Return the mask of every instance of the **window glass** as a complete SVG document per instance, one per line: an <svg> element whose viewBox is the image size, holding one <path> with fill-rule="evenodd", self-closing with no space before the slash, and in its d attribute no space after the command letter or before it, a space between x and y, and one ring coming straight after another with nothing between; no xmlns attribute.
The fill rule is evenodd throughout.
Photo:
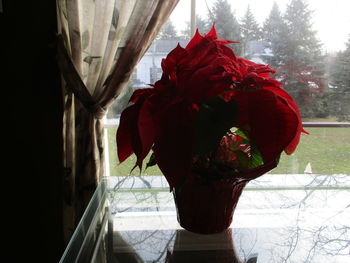
<svg viewBox="0 0 350 263"><path fill-rule="evenodd" d="M253 0L207 0L205 1L196 1L196 25L201 34L208 32L214 23L220 38L239 41L240 43L230 45L236 54L258 63L268 64L277 71L275 75L299 106L306 129L311 135L302 135L300 144L296 152L290 156L282 154L279 166L269 173L284 174L288 173L295 174L311 173L316 174L350 174L350 139L348 127L308 127L308 122L327 123L350 123L350 18L347 13L350 8L350 2L346 0L327 1L309 0L267 0L263 1ZM119 97L109 111L107 121L110 175L128 175L135 162L134 156L121 165L117 165L115 135L120 113L128 105L128 100L135 89L145 88L159 79L162 73L160 62L179 43L184 48L190 39L190 1L181 0L163 28L138 65L128 86ZM157 175L162 174L156 166L142 172L146 175ZM139 174L136 168L133 173Z"/></svg>
<svg viewBox="0 0 350 263"><path fill-rule="evenodd" d="M291 155L282 154L277 168L247 184L236 207L232 225L233 231L228 233L232 244L226 257L232 259L234 250L243 262L343 262L347 261L349 242L349 194L350 176L350 45L350 0L196 0L196 25L201 34L208 32L214 23L219 37L241 42L229 45L237 55L262 64L268 64L277 71L275 76L298 104L301 111L304 127L310 135L303 134L296 152ZM108 155L107 161L109 174L108 180L112 187L110 205L114 220L116 248L134 253L137 261L150 262L166 262L172 251L184 253L178 244L194 244L203 249L214 248L201 239L180 241L181 228L177 225L175 204L166 180L156 165L141 171L137 168L127 177L137 161L134 155L119 165L116 154L116 134L120 113L128 104L128 100L134 90L148 87L162 76L161 61L178 43L184 47L190 39L191 0L180 0L170 19L139 63L128 86L118 98L109 112L106 124ZM217 238L212 239L222 255L226 255L223 249L229 242L220 243ZM149 157L145 157L145 167Z"/></svg>

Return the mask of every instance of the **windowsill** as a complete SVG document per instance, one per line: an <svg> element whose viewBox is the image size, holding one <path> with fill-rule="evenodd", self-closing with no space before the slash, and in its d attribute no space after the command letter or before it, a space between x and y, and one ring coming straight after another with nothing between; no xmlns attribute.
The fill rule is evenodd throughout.
<svg viewBox="0 0 350 263"><path fill-rule="evenodd" d="M349 199L350 179L348 175L315 175L309 174L287 175L265 174L247 185L241 196L233 217L232 224L228 230L218 234L208 235L195 234L185 230L178 224L176 210L173 197L163 176L148 176L106 177L100 183L60 263L70 262L72 258L81 262L150 262L255 262L259 263L270 262L293 262L308 262L312 263L327 262L348 262L348 246L350 238L350 229L348 221L350 217ZM247 261L254 258L258 261ZM85 259L92 257L92 261Z"/></svg>

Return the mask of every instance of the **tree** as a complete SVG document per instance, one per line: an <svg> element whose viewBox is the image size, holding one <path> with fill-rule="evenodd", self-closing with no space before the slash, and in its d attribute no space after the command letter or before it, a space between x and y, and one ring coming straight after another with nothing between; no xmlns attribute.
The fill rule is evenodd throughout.
<svg viewBox="0 0 350 263"><path fill-rule="evenodd" d="M177 39L178 37L176 29L171 20L169 19L163 26L159 33L158 38L159 39Z"/></svg>
<svg viewBox="0 0 350 263"><path fill-rule="evenodd" d="M250 6L248 5L246 12L242 19L240 24L241 28L242 37L242 41L244 52L243 50L243 55L246 55L248 44L251 41L256 40L260 40L262 37L262 33L259 25L250 9Z"/></svg>
<svg viewBox="0 0 350 263"><path fill-rule="evenodd" d="M272 54L274 54L268 58L265 58L267 63L271 65L272 68L277 68L279 63L282 59L279 55L285 47L285 41L281 41L281 37L287 34L287 28L283 20L282 15L276 2L275 1L268 17L265 21L263 25L262 36L263 34L263 39L267 41Z"/></svg>
<svg viewBox="0 0 350 263"><path fill-rule="evenodd" d="M350 97L350 34L349 38L346 44L346 50L338 52L334 60L331 64L330 71L330 84L334 87L329 94L332 101L332 113L337 116L339 121L350 121L350 103L349 105Z"/></svg>
<svg viewBox="0 0 350 263"><path fill-rule="evenodd" d="M269 18L265 23L265 28L273 26L273 22L277 22L281 23L275 31L270 28L270 32L265 34L271 37L274 57L274 63L277 70L277 76L284 85L284 87L293 97L299 106L303 117L325 117L326 114L327 102L324 96L325 86L325 78L324 57L322 56L320 43L316 37L316 32L312 28L311 20L312 16L312 12L308 9L308 5L302 0L292 0L287 6L286 11L282 18L283 24L280 20L278 13L278 9L274 6ZM273 17L276 19L269 19Z"/></svg>
<svg viewBox="0 0 350 263"><path fill-rule="evenodd" d="M210 29L209 24L208 26L207 21L202 18L198 15L196 15L196 27L202 35L208 33ZM181 31L181 37L185 39L189 39L192 37L191 34L190 26L190 22L186 22L186 27L185 29Z"/></svg>
<svg viewBox="0 0 350 263"><path fill-rule="evenodd" d="M242 40L241 35L241 31L240 26L237 20L231 10L231 7L227 0L216 0L213 5L213 6L209 11L209 17L208 21L210 26L215 23L215 27L219 38L221 38L229 40L240 41ZM242 44L231 44L230 47L233 48L237 55L241 55L242 48Z"/></svg>
<svg viewBox="0 0 350 263"><path fill-rule="evenodd" d="M332 76L331 80L333 85L337 87L338 88L342 88L350 91L350 73L349 75L350 69L350 36L349 34L349 38L346 44L346 49L343 51L338 52L335 59L333 67L333 71L331 72Z"/></svg>

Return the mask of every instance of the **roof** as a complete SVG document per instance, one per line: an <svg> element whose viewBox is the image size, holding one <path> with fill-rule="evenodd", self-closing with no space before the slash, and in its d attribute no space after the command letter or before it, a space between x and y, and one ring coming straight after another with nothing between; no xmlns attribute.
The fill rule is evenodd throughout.
<svg viewBox="0 0 350 263"><path fill-rule="evenodd" d="M168 53L172 50L179 44L183 47L185 47L189 41L190 40L178 39L159 39L155 41L154 41L147 51L147 53Z"/></svg>

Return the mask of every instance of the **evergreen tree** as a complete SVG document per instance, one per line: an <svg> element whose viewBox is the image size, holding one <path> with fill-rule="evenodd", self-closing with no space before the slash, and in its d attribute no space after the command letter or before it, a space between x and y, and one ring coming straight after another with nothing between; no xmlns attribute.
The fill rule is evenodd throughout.
<svg viewBox="0 0 350 263"><path fill-rule="evenodd" d="M240 26L232 11L231 12L231 7L227 0L216 0L213 5L212 9L209 12L209 16L208 23L210 24L210 28L215 22L215 27L219 38L230 40L238 41L242 41ZM231 48L233 48L237 55L241 55L242 48L242 44L230 44Z"/></svg>
<svg viewBox="0 0 350 263"><path fill-rule="evenodd" d="M350 35L348 41L346 44L346 50L338 52L330 68L331 69L330 76L331 79L330 84L335 87L330 91L329 95L332 102L331 109L332 107L332 113L337 116L339 121L350 121L350 67Z"/></svg>
<svg viewBox="0 0 350 263"><path fill-rule="evenodd" d="M302 0L292 0L287 7L284 19L288 29L288 47L285 51L285 55L289 61L290 60L298 61L301 65L308 66L311 64L315 57L320 56L321 52L321 46L319 42L316 37L316 31L312 30L311 18L312 12L308 9L308 5Z"/></svg>
<svg viewBox="0 0 350 263"><path fill-rule="evenodd" d="M257 22L253 14L250 9L250 6L248 5L246 12L242 19L240 24L241 28L242 38L242 44L244 49L243 54L246 58L248 46L249 42L255 40L260 40L262 37L262 33L258 23Z"/></svg>
<svg viewBox="0 0 350 263"><path fill-rule="evenodd" d="M158 39L175 39L179 38L177 34L176 28L175 27L170 19L163 25L163 26L158 35Z"/></svg>
<svg viewBox="0 0 350 263"><path fill-rule="evenodd" d="M346 44L346 49L337 53L335 60L333 64L331 75L331 83L338 88L339 88L350 91L350 35L348 41Z"/></svg>
<svg viewBox="0 0 350 263"><path fill-rule="evenodd" d="M201 35L208 33L211 27L207 24L207 21L202 18L198 15L196 15L196 29L198 28L200 34L203 34ZM191 34L190 26L190 22L186 22L186 26L185 30L181 31L181 37L184 39L189 39L192 37Z"/></svg>
<svg viewBox="0 0 350 263"><path fill-rule="evenodd" d="M271 65L272 68L277 68L277 67L282 59L280 55L286 47L286 41L283 41L287 34L287 28L283 20L282 15L276 2L275 1L268 17L264 22L262 31L263 39L267 41L272 54L272 56L265 58L266 62Z"/></svg>
<svg viewBox="0 0 350 263"><path fill-rule="evenodd" d="M283 84L285 89L292 95L299 106L303 117L325 117L327 111L325 110L327 101L323 97L325 88L324 63L324 59L321 52L321 46L316 37L316 31L312 30L311 18L312 12L308 9L308 5L302 0L293 0L287 5L286 12L283 17L284 25L282 23L280 28L277 32L277 40L279 43L274 52L277 68L278 77Z"/></svg>

